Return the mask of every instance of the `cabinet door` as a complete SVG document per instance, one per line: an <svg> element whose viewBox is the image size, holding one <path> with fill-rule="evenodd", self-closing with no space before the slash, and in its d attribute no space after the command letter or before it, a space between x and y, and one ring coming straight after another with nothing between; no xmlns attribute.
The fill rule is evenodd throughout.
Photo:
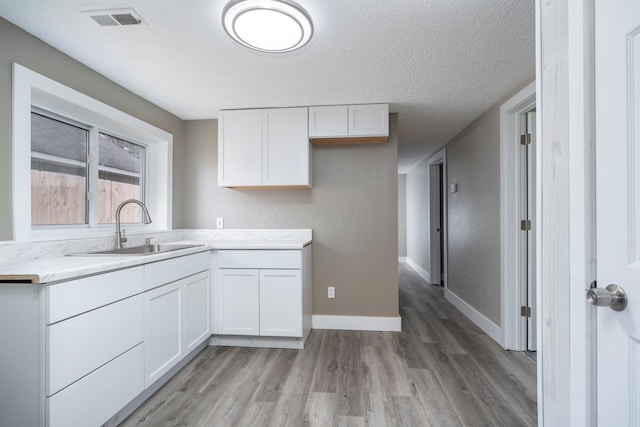
<svg viewBox="0 0 640 427"><path fill-rule="evenodd" d="M320 137L344 137L348 136L348 105L342 105L340 106L331 106L309 107L309 138Z"/></svg>
<svg viewBox="0 0 640 427"><path fill-rule="evenodd" d="M240 110L236 111L224 111L219 114L218 145L218 185L227 187L242 186L257 186L262 185L262 110Z"/></svg>
<svg viewBox="0 0 640 427"><path fill-rule="evenodd" d="M286 108L284 109L267 109L263 113L263 186L310 186L310 163L308 131L308 108Z"/></svg>
<svg viewBox="0 0 640 427"><path fill-rule="evenodd" d="M174 282L144 293L145 305L145 387L149 386L178 362L183 357L182 346L182 319L183 315L182 310L183 289L180 282Z"/></svg>
<svg viewBox="0 0 640 427"><path fill-rule="evenodd" d="M349 105L349 136L388 136L388 118L389 120L388 104L367 104L363 105Z"/></svg>
<svg viewBox="0 0 640 427"><path fill-rule="evenodd" d="M279 336L302 337L302 283L300 270L260 270L260 336Z"/></svg>
<svg viewBox="0 0 640 427"><path fill-rule="evenodd" d="M210 336L210 284L208 272L205 272L189 277L183 280L185 305L184 312L185 316L184 323L185 328L184 335L185 340L184 347L184 354L187 354Z"/></svg>
<svg viewBox="0 0 640 427"><path fill-rule="evenodd" d="M244 269L219 269L218 274L218 333L229 335L259 335L259 299L258 270Z"/></svg>

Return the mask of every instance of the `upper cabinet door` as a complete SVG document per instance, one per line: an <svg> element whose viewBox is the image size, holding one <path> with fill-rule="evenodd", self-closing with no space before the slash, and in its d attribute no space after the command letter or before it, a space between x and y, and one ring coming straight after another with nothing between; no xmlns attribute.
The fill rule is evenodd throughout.
<svg viewBox="0 0 640 427"><path fill-rule="evenodd" d="M389 117L388 104L365 104L363 105L349 105L349 136L388 136Z"/></svg>
<svg viewBox="0 0 640 427"><path fill-rule="evenodd" d="M340 105L338 106L331 106L309 107L309 138L322 137L344 137L348 136L348 105Z"/></svg>
<svg viewBox="0 0 640 427"><path fill-rule="evenodd" d="M263 111L263 186L310 186L310 153L308 135L308 118L307 108L287 108L283 109L268 109Z"/></svg>
<svg viewBox="0 0 640 427"><path fill-rule="evenodd" d="M222 111L219 116L218 143L218 185L228 187L256 186L261 184L262 176L262 110L237 110L235 111Z"/></svg>

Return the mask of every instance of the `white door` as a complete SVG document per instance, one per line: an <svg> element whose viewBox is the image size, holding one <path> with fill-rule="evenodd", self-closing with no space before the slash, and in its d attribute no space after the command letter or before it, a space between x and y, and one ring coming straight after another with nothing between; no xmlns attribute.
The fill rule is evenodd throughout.
<svg viewBox="0 0 640 427"><path fill-rule="evenodd" d="M259 335L259 275L257 269L219 269L218 274L218 333L224 335Z"/></svg>
<svg viewBox="0 0 640 427"><path fill-rule="evenodd" d="M441 164L429 165L429 180L430 232L430 280L431 284L442 285L442 276L441 265L442 261L441 228L441 207L442 201Z"/></svg>
<svg viewBox="0 0 640 427"><path fill-rule="evenodd" d="M184 279L180 281L184 287L184 299L185 303L184 312L184 341L183 346L185 355L199 345L211 335L210 328L210 289L209 272L206 271Z"/></svg>
<svg viewBox="0 0 640 427"><path fill-rule="evenodd" d="M145 388L158 379L179 361L183 355L182 342L183 294L180 282L174 282L144 293L145 311Z"/></svg>
<svg viewBox="0 0 640 427"><path fill-rule="evenodd" d="M607 307L597 307L597 398L598 426L640 426L640 0L595 0L596 96L596 180L597 274L598 288L603 288L612 283L623 287L628 297L628 306L622 311L615 311Z"/></svg>
<svg viewBox="0 0 640 427"><path fill-rule="evenodd" d="M279 336L302 337L302 282L300 270L260 270L260 336Z"/></svg>
<svg viewBox="0 0 640 427"><path fill-rule="evenodd" d="M263 111L263 169L262 184L268 186L305 186L310 185L309 163L309 157L310 144L308 134L308 108L285 108L283 109L268 109Z"/></svg>
<svg viewBox="0 0 640 427"><path fill-rule="evenodd" d="M535 216L536 208L535 204L536 198L536 177L535 173L536 169L536 111L527 112L526 119L527 134L529 135L530 143L525 146L527 151L526 160L526 218L530 220L532 225L531 230L527 232L526 247L526 269L527 297L526 306L530 307L531 314L527 319L527 351L537 351L537 332L536 328L537 320L536 289L537 284L535 267L536 263L535 256L536 253L535 230L537 223Z"/></svg>

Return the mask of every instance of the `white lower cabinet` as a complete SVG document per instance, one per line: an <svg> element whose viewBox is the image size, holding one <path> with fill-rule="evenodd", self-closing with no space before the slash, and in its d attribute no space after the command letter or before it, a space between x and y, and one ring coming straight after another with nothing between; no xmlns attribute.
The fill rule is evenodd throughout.
<svg viewBox="0 0 640 427"><path fill-rule="evenodd" d="M143 344L140 344L59 392L45 401L49 427L76 427L97 426L102 424L144 390L144 357Z"/></svg>
<svg viewBox="0 0 640 427"><path fill-rule="evenodd" d="M208 270L153 289L144 293L145 309L145 387L149 386L157 380L174 366L186 355L210 336L210 287Z"/></svg>
<svg viewBox="0 0 640 427"><path fill-rule="evenodd" d="M260 336L279 336L302 337L302 279L300 270L260 270L259 274L260 284L259 290L260 298Z"/></svg>
<svg viewBox="0 0 640 427"><path fill-rule="evenodd" d="M175 365L182 357L182 325L183 289L180 282L175 282L144 293L145 309L145 387L147 387Z"/></svg>
<svg viewBox="0 0 640 427"><path fill-rule="evenodd" d="M218 273L218 294L219 298L218 313L219 334L256 336L260 334L259 301L259 279L258 270L244 269L220 269Z"/></svg>
<svg viewBox="0 0 640 427"><path fill-rule="evenodd" d="M218 252L218 298L217 305L218 335L225 335L273 337L292 337L299 338L306 337L310 329L310 266L306 265L310 262L310 247L303 250L222 250Z"/></svg>

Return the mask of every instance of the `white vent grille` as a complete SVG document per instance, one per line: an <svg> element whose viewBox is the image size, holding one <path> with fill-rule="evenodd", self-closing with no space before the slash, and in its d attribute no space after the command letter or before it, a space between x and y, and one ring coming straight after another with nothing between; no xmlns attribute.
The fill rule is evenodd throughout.
<svg viewBox="0 0 640 427"><path fill-rule="evenodd" d="M84 11L80 13L86 14L101 26L114 26L137 25L141 24L143 21L141 17L132 9L119 9L115 10L104 10Z"/></svg>

